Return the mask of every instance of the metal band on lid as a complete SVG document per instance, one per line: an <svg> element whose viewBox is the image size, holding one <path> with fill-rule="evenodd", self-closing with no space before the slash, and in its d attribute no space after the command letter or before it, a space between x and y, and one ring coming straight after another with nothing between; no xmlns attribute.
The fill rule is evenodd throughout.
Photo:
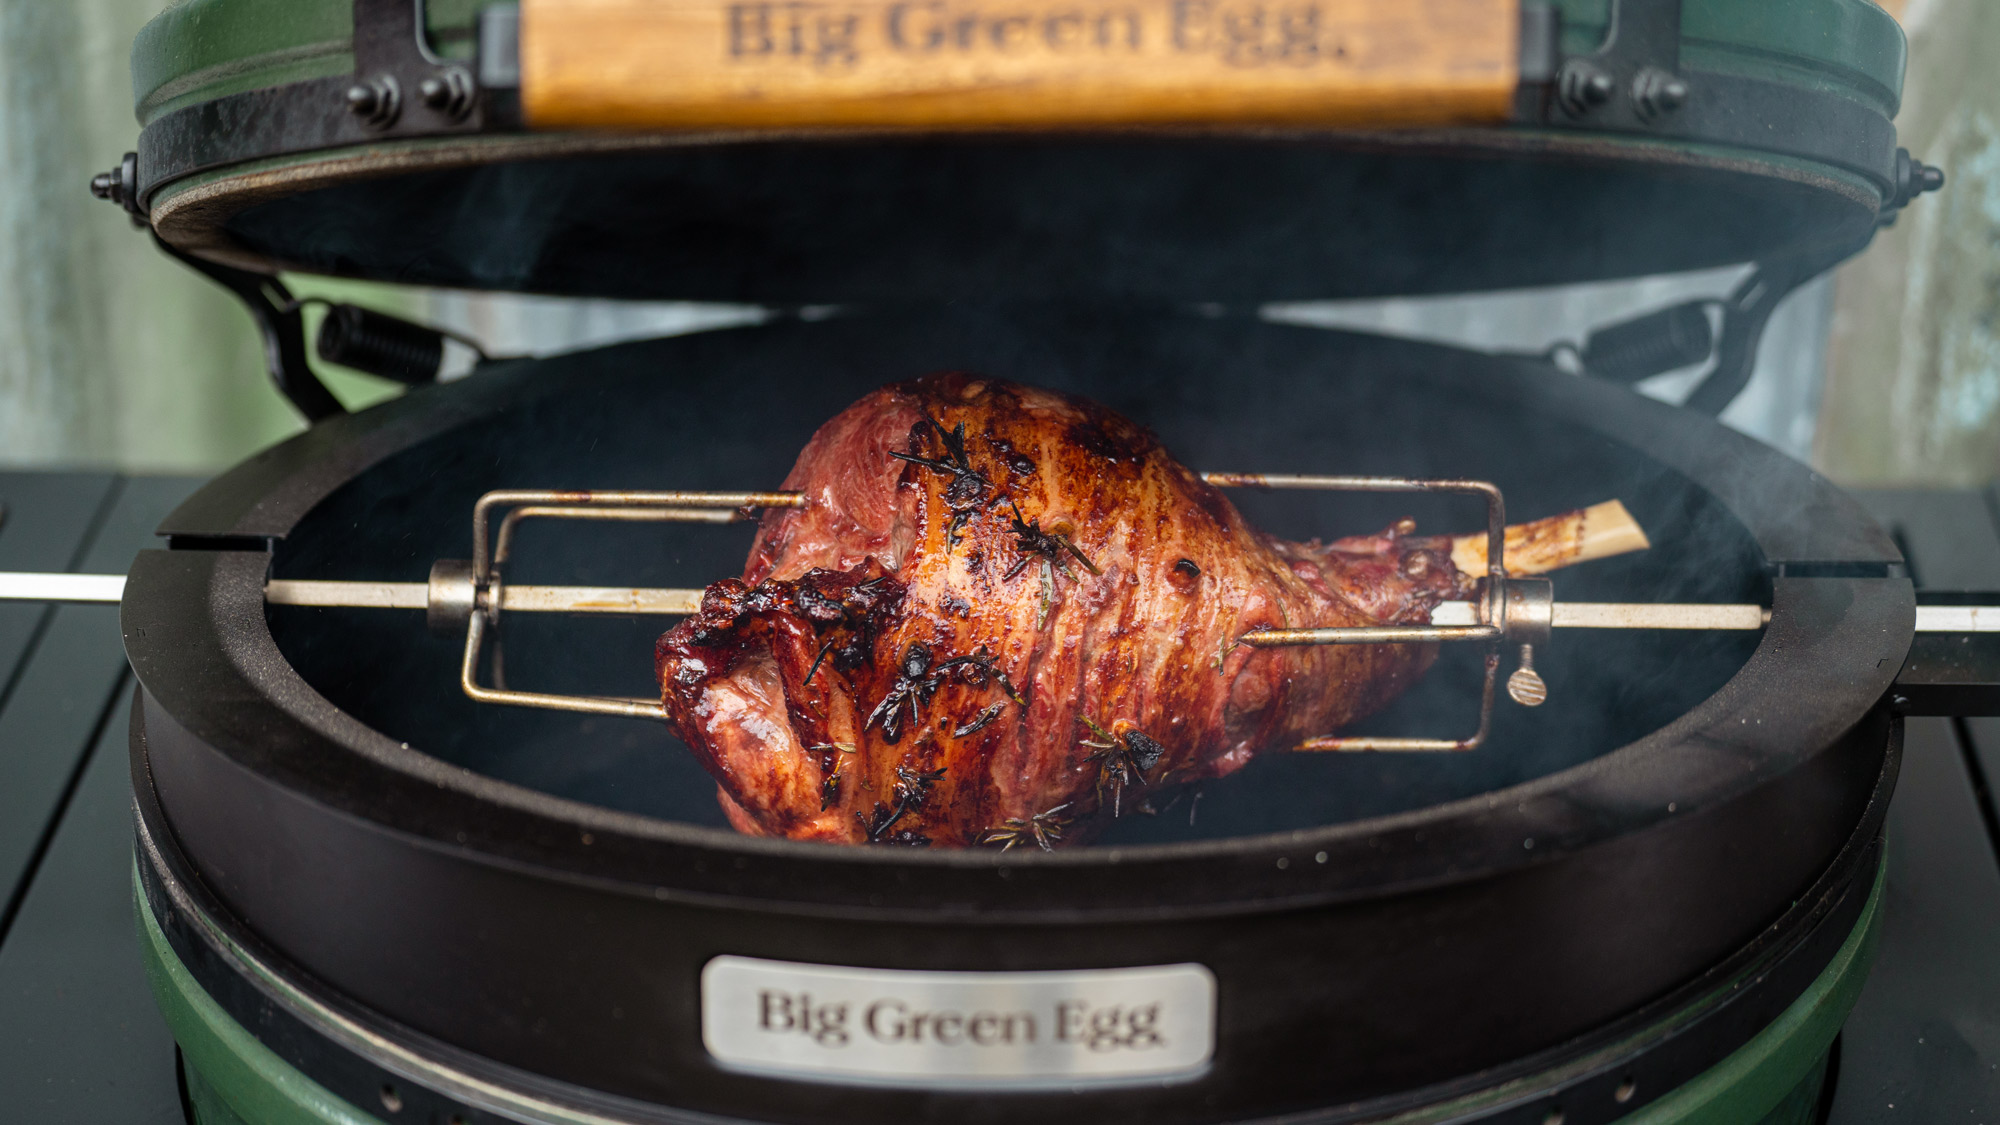
<svg viewBox="0 0 2000 1125"><path fill-rule="evenodd" d="M189 255L263 273L286 270L559 295L797 303L1078 298L1184 302L1316 300L1541 286L1804 256L1820 263L1846 256L1937 175L1899 153L1890 116L1900 80L1901 31L1862 0L1800 0L1775 24L1728 0L1091 0L547 0L476 4L462 0L301 0L279 21L251 0L188 0L149 23L133 52L142 130L135 157L99 177L99 188Z"/></svg>

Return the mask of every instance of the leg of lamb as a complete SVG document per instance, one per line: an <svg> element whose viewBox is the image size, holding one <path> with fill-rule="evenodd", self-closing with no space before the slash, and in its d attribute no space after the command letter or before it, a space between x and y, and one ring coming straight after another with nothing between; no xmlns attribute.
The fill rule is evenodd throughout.
<svg viewBox="0 0 2000 1125"><path fill-rule="evenodd" d="M765 516L742 578L709 586L699 611L659 639L655 663L672 726L716 779L729 822L745 833L840 843L1047 848L1079 842L1159 789L1228 775L1261 751L1288 749L1379 709L1425 672L1436 651L1422 644L1253 648L1235 642L1250 630L1427 622L1438 602L1471 594L1485 559L1444 538L1416 538L1409 520L1376 535L1326 543L1282 541L1251 528L1226 497L1168 454L1148 430L1074 395L948 373L881 388L828 422L808 443L783 487L805 493L809 505ZM1579 531L1581 516L1537 523L1528 538Z"/></svg>

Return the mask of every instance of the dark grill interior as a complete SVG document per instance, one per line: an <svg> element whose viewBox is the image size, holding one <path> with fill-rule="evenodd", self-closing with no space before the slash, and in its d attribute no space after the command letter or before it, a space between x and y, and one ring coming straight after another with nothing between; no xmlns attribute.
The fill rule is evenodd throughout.
<svg viewBox="0 0 2000 1125"><path fill-rule="evenodd" d="M307 270L422 285L632 298L790 302L1081 299L1270 301L1478 291L1689 270L1763 259L1807 240L1863 238L1874 222L1874 206L1840 181L1792 172L1783 176L1686 150L1462 132L1440 136L1270 134L1240 136L912 137L663 147L651 152L481 163L473 167L375 176L248 203L216 232L250 250Z"/></svg>
<svg viewBox="0 0 2000 1125"><path fill-rule="evenodd" d="M1747 532L1708 494L1630 447L1479 389L1504 361L1447 349L1245 320L1071 309L868 314L654 341L537 362L528 376L547 389L532 406L483 418L365 471L330 497L277 548L274 577L422 581L433 559L469 554L471 504L480 492L501 487L746 489L776 487L815 427L877 384L951 366L1085 393L1154 428L1184 462L1198 469L1479 477L1500 484L1515 522L1617 496L1653 535L1654 550L1557 574L1558 599L1725 602L1768 599L1761 559ZM1720 687L1746 659L1758 635L1558 630L1552 650L1536 657L1553 699L1533 712L1500 700L1489 746L1467 755L1269 754L1203 793L1192 825L1188 798L1162 816L1125 818L1104 842L1149 842L1279 831L1389 814L1486 792L1573 766L1662 727ZM321 693L371 726L451 763L552 794L679 821L722 826L710 781L661 725L473 704L455 688L461 640L428 635L417 612L271 608L272 629L284 654ZM740 572L752 527L527 524L507 578L514 582L695 586ZM505 625L508 684L530 690L652 696L650 642L673 621L514 615ZM1408 513L1428 532L1477 530L1482 512L1466 498L1232 492L1256 526L1290 538L1369 533ZM1477 713L1478 649L1455 645L1421 685L1357 731L1457 736L1470 733Z"/></svg>

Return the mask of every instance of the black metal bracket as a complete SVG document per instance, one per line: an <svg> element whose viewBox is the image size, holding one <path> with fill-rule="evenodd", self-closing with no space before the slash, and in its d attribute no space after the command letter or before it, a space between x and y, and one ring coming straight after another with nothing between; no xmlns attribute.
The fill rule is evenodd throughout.
<svg viewBox="0 0 2000 1125"><path fill-rule="evenodd" d="M1715 364L1709 373L1682 401L1683 407L1713 416L1718 415L1741 393L1752 377L1761 338L1775 309L1792 291L1862 250L1863 245L1810 246L1758 263L1755 268L1722 303L1722 323Z"/></svg>
<svg viewBox="0 0 2000 1125"><path fill-rule="evenodd" d="M1860 251L1865 245L1848 242L1835 245L1815 244L1755 264L1753 271L1725 298L1691 300L1594 329L1581 345L1561 343L1546 357L1553 362L1560 353L1568 352L1584 375L1630 386L1653 376L1714 360L1706 375L1681 402L1684 407L1712 416L1720 414L1741 392L1751 379L1762 334L1779 303L1798 287ZM1720 334L1712 329L1708 318L1712 309L1720 309Z"/></svg>
<svg viewBox="0 0 2000 1125"><path fill-rule="evenodd" d="M1690 88L1678 69L1682 0L1610 0L1608 27L1604 41L1596 51L1564 60L1556 73L1555 109L1573 119L1590 121L1596 127L1645 128L1680 109L1688 100Z"/></svg>
<svg viewBox="0 0 2000 1125"><path fill-rule="evenodd" d="M1905 715L1967 717L2000 716L2000 632L1921 632L1916 635L1903 666L1891 689L1891 702L1897 711ZM2000 591L1917 591L1918 606L2000 606Z"/></svg>
<svg viewBox="0 0 2000 1125"><path fill-rule="evenodd" d="M1561 11L1547 0L1523 0L1520 7L1520 41L1518 82L1513 116L1516 121L1530 123L1541 122L1547 111L1561 57Z"/></svg>
<svg viewBox="0 0 2000 1125"><path fill-rule="evenodd" d="M1882 213L1889 216L1916 195L1941 185L1943 177L1897 148L1894 125L1883 114L1862 110L1840 95L1760 78L1688 68L1680 60L1682 0L1609 0L1606 36L1594 51L1557 59L1553 77L1533 98L1525 66L1529 20L1524 10L1523 92L1517 99L1517 122L1549 128L1615 132L1768 151L1829 163L1868 177L1883 191Z"/></svg>
<svg viewBox="0 0 2000 1125"><path fill-rule="evenodd" d="M310 423L347 412L344 407L314 374L307 359L303 319L298 302L277 277L205 261L177 249L154 235L158 249L232 292L243 302L256 323L262 340L267 370L276 387Z"/></svg>
<svg viewBox="0 0 2000 1125"><path fill-rule="evenodd" d="M477 113L475 78L468 67L439 58L429 47L425 0L353 0L353 40L356 63L355 80L344 95L347 111L373 129L391 130L409 113L409 125L428 133L470 121Z"/></svg>

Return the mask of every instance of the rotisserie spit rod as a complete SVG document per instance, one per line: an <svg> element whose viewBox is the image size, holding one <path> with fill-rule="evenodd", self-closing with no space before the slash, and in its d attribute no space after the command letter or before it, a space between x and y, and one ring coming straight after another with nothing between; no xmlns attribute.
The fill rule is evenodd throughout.
<svg viewBox="0 0 2000 1125"><path fill-rule="evenodd" d="M1559 602L1554 603L1552 626L1558 628L1668 630L1757 630L1765 625L1770 611L1757 604ZM686 616L698 607L702 593L700 589L542 585L512 585L502 588L502 612L645 616ZM430 609L429 584L416 582L276 580L266 583L266 599L271 605L420 611ZM0 572L0 601L76 604L115 604L122 599L125 575ZM1919 606L1917 632L2000 632L2000 607ZM1476 602L1454 601L1440 604L1432 613L1432 624L1440 626L1469 626L1477 623ZM1253 634L1245 643L1259 643Z"/></svg>
<svg viewBox="0 0 2000 1125"><path fill-rule="evenodd" d="M743 493L535 491L489 493L475 513L475 572L506 563L518 524L530 518L580 519L623 522L727 523L740 521L750 507L802 506L804 498L795 492ZM1531 575L1648 547L1645 534L1619 501L1613 501L1505 528L1505 563L1511 576ZM501 612L657 616L684 616L696 612L702 589L509 584L501 587ZM269 604L308 607L429 610L437 590L426 582L272 579L265 587ZM1557 604L1557 627L1710 629L1761 627L1762 618L1742 612L1715 614L1706 607L1682 607L1695 612L1658 612L1640 605L1621 613L1570 602ZM67 603L115 603L123 597L123 575L0 572L0 601ZM1349 480L1371 482L1379 478L1311 477L1208 472L1203 478L1216 485L1262 489L1324 489ZM1447 538L1452 561L1465 574L1483 574L1487 568L1487 534L1481 532ZM1473 625L1473 604L1446 602L1433 614L1436 625ZM511 503L500 523L498 545L488 554L476 546L487 542L490 512ZM675 506L726 503L732 507Z"/></svg>

